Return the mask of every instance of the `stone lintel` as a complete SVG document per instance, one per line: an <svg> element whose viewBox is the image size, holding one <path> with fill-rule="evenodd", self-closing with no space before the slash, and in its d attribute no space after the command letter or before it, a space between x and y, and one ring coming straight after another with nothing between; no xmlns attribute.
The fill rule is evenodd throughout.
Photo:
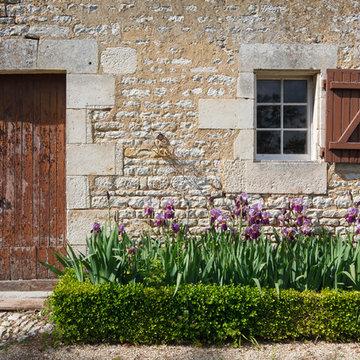
<svg viewBox="0 0 360 360"><path fill-rule="evenodd" d="M98 45L96 39L68 40L52 40L46 39L41 41L39 45L38 62L38 69L51 69L53 70L58 69L65 70L69 73L96 73L98 69Z"/></svg>

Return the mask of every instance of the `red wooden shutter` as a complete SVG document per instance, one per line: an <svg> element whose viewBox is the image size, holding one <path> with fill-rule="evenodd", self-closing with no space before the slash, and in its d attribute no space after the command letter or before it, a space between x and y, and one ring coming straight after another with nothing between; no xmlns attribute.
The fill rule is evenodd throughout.
<svg viewBox="0 0 360 360"><path fill-rule="evenodd" d="M360 163L360 70L340 69L328 69L327 73L326 90L327 94L326 103L326 137L325 160L329 162L356 163Z"/></svg>

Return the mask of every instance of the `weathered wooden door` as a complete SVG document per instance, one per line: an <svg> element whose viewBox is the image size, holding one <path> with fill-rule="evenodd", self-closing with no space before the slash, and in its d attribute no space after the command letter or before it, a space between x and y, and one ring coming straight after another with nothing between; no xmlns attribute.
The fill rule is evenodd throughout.
<svg viewBox="0 0 360 360"><path fill-rule="evenodd" d="M65 242L65 139L66 79L65 74L0 74L0 280L35 279L50 278L54 275L37 261L55 262L51 250L60 250Z"/></svg>

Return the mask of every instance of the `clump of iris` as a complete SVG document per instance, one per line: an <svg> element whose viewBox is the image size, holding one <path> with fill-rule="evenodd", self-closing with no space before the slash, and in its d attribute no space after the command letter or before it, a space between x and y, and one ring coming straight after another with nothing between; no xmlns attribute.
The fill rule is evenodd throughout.
<svg viewBox="0 0 360 360"><path fill-rule="evenodd" d="M277 218L277 225L282 227L284 233L286 238L290 240L294 240L297 234L301 234L305 236L311 236L313 232L312 224L310 219L305 216L306 208L304 205L304 200L301 198L295 198L290 201L290 210L283 208Z"/></svg>
<svg viewBox="0 0 360 360"><path fill-rule="evenodd" d="M150 219L150 223L150 225L154 225L159 228L165 228L169 229L175 233L179 232L181 228L177 221L175 217L175 208L173 199L168 199L166 203L165 207L159 211L156 215L154 209L150 203L146 203L144 209L145 216ZM154 221L151 220L154 217Z"/></svg>

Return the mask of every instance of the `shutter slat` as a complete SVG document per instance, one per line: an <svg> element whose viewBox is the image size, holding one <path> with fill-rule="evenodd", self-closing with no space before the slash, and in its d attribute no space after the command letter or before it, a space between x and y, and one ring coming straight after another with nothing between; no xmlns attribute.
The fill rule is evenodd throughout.
<svg viewBox="0 0 360 360"><path fill-rule="evenodd" d="M360 89L360 83L356 82L345 82L337 81L334 81L330 82L330 89Z"/></svg>

